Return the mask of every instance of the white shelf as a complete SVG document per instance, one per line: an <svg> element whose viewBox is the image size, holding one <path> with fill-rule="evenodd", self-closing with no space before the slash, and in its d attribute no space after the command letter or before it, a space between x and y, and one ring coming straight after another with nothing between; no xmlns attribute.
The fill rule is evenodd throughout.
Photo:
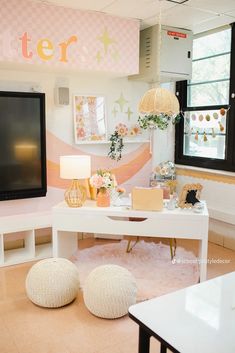
<svg viewBox="0 0 235 353"><path fill-rule="evenodd" d="M51 236L52 232L52 227L51 212L43 212L41 213L35 213L18 215L14 216L0 217L0 266L7 266L26 262L45 258L52 257L52 243L45 243L36 245L36 240L38 236L49 235ZM20 248L9 250L4 250L4 243L16 241L17 240L24 240L24 245Z"/></svg>
<svg viewBox="0 0 235 353"><path fill-rule="evenodd" d="M50 243L46 243L48 244L44 244L36 245L35 250L35 257L36 259L40 259L52 257L52 244Z"/></svg>
<svg viewBox="0 0 235 353"><path fill-rule="evenodd" d="M124 143L150 143L150 140L147 139L143 140L139 139L127 140L124 139Z"/></svg>
<svg viewBox="0 0 235 353"><path fill-rule="evenodd" d="M33 260L35 258L29 252L27 248L18 248L20 249L16 249L4 251L4 261L3 266L7 266L15 264L17 264Z"/></svg>
<svg viewBox="0 0 235 353"><path fill-rule="evenodd" d="M142 143L148 143L151 141L148 139L127 139L127 141L124 137L123 142L124 144L135 143L141 144ZM76 144L80 145L87 144L85 145L102 144L109 144L112 142L111 141L106 141L108 140L104 141L81 141L76 143Z"/></svg>

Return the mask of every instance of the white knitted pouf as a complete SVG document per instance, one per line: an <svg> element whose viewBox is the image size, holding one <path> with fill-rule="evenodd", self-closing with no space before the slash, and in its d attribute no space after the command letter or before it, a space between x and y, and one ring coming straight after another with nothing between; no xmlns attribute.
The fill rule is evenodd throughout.
<svg viewBox="0 0 235 353"><path fill-rule="evenodd" d="M78 269L73 263L66 259L62 258L52 258L48 259L42 260L33 265L26 277L26 291L29 298L33 303L43 307L54 308L63 306L69 303L75 299L78 293L79 287L79 282Z"/></svg>
<svg viewBox="0 0 235 353"><path fill-rule="evenodd" d="M131 273L126 269L117 265L103 265L94 269L88 276L84 286L84 301L86 306L91 313L101 318L112 319L121 317L127 314L129 306L136 303L137 287L135 279Z"/></svg>

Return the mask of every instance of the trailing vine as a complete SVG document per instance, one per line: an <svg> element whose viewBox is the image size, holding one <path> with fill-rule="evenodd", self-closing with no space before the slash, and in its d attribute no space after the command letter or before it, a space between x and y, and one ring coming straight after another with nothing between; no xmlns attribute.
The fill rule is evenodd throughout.
<svg viewBox="0 0 235 353"><path fill-rule="evenodd" d="M161 130L165 130L168 126L171 120L172 124L174 124L179 122L181 118L181 114L171 116L164 114L159 114L157 115L151 115L139 116L138 121L139 127L145 130L148 129L154 129L158 128ZM114 132L110 135L109 141L111 142L110 147L108 154L108 157L114 160L119 161L122 157L122 153L124 145L123 140L123 136L125 136L124 134L122 135L116 128Z"/></svg>
<svg viewBox="0 0 235 353"><path fill-rule="evenodd" d="M138 120L139 126L143 129L149 129L147 128L154 129L158 128L161 130L165 130L168 126L170 121L172 121L172 124L175 124L179 122L181 118L180 114L173 116L174 117L164 114L159 114L157 115L151 115L139 116Z"/></svg>
<svg viewBox="0 0 235 353"><path fill-rule="evenodd" d="M110 148L108 154L109 157L114 160L119 161L122 157L122 151L124 146L123 141L123 137L119 134L117 130L115 130L111 135L109 139L110 143L111 141Z"/></svg>

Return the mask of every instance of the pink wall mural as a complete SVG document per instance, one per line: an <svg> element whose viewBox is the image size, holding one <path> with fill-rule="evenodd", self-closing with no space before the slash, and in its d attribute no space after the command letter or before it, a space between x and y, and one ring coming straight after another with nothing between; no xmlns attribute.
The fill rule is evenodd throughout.
<svg viewBox="0 0 235 353"><path fill-rule="evenodd" d="M69 68L75 68L82 71L91 71L112 72L124 74L133 74L138 73L139 65L139 22L135 20L116 17L107 15L102 13L72 9L26 0L1 0L0 25L0 61L13 62L42 65L50 67Z"/></svg>
<svg viewBox="0 0 235 353"><path fill-rule="evenodd" d="M151 157L149 150L149 144L143 144L139 147L133 152L125 154L120 162L115 162L111 160L105 156L98 156L94 154L90 154L92 162L92 173L95 173L97 169L107 169L112 170L116 177L118 183L121 184L125 183L136 174L138 174L145 165L150 161ZM76 148L68 144L57 138L54 134L47 132L47 151L48 149L47 158L48 186L60 188L66 188L69 182L59 178L59 159L60 155L81 154L87 154L82 151L78 148ZM141 177L143 184L148 183L149 173L146 175Z"/></svg>
<svg viewBox="0 0 235 353"><path fill-rule="evenodd" d="M60 139L51 132L47 131L47 177L48 191L46 197L28 199L5 201L0 203L0 216L8 216L16 214L26 214L30 213L50 211L53 206L64 199L63 195L64 191L69 185L71 181L61 179L59 175L59 159L60 155L80 154L87 154L78 147L74 147ZM112 170L115 175L119 185L124 185L129 193L134 185L148 186L149 177L151 170L151 155L149 152L149 144L147 143L141 145L133 152L125 154L119 163L114 161L105 156L99 156L95 154L91 154L92 168L92 172L96 172L99 168Z"/></svg>

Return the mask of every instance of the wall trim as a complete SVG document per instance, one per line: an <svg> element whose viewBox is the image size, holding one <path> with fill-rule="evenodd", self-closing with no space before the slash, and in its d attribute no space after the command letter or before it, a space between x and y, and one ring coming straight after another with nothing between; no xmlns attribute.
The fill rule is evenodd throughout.
<svg viewBox="0 0 235 353"><path fill-rule="evenodd" d="M235 225L235 214L226 212L223 212L219 210L214 209L209 207L208 209L209 215L210 218L213 219L226 223L233 225Z"/></svg>
<svg viewBox="0 0 235 353"><path fill-rule="evenodd" d="M182 168L176 167L176 173L177 175L190 177L204 179L212 181L224 183L229 184L235 184L235 176L227 175L223 174L219 174L211 172L204 171L191 169L186 168Z"/></svg>

